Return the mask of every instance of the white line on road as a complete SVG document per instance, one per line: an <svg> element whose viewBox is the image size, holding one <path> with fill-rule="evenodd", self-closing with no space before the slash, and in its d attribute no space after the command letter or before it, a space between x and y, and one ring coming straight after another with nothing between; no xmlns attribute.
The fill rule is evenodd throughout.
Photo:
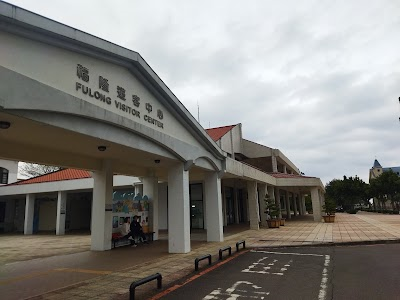
<svg viewBox="0 0 400 300"><path fill-rule="evenodd" d="M264 253L273 254L290 255L307 256L313 256L322 257L325 255L315 254L299 253L291 253L277 252L265 251L255 250L251 250L251 252L256 253Z"/></svg>
<svg viewBox="0 0 400 300"><path fill-rule="evenodd" d="M328 269L330 261L330 255L325 255L324 269L323 269L322 273L322 277L320 286L320 290L318 298L320 300L325 300L326 298L326 293L328 278Z"/></svg>
<svg viewBox="0 0 400 300"><path fill-rule="evenodd" d="M318 299L321 300L325 300L326 298L327 293L328 273L328 269L330 262L330 255L313 254L303 253L295 253L275 252L267 251L255 250L251 250L251 252L256 253L279 254L277 255L291 255L304 256L325 257L324 267L322 273L322 277L321 281L319 294Z"/></svg>

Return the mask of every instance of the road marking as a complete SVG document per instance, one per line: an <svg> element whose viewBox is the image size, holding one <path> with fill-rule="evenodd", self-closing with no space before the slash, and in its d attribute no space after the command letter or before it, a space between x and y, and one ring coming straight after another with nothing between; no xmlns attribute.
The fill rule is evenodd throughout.
<svg viewBox="0 0 400 300"><path fill-rule="evenodd" d="M181 284L177 284L169 288L150 298L150 300L155 300L159 299L164 296L181 287L182 287L188 283L206 274L224 264L239 256L248 252L249 251L245 250L243 251L238 253L228 258L223 261L218 263L191 277Z"/></svg>
<svg viewBox="0 0 400 300"><path fill-rule="evenodd" d="M325 300L326 298L326 293L328 278L328 269L330 262L330 255L325 255L324 269L323 269L322 273L322 277L321 281L319 294L318 299L321 300Z"/></svg>
<svg viewBox="0 0 400 300"><path fill-rule="evenodd" d="M247 281L237 281L232 287L228 288L223 292L221 288L214 290L209 294L202 299L205 300L229 299L235 300L242 296L246 298L257 299L265 299L265 296L267 296L271 293L267 292L259 291L262 287L256 285L251 282ZM246 289L239 289L237 288L242 285L248 285L244 287L249 287L254 289L257 291L250 291ZM229 298L221 298L218 296L229 296Z"/></svg>
<svg viewBox="0 0 400 300"><path fill-rule="evenodd" d="M321 300L325 300L326 298L327 293L328 273L328 269L330 262L330 255L311 254L305 253L295 253L275 252L267 251L255 250L251 250L251 252L256 253L279 254L277 255L291 255L304 256L325 257L324 266L322 273L322 275L319 294L318 299Z"/></svg>
<svg viewBox="0 0 400 300"><path fill-rule="evenodd" d="M267 264L263 262L264 260L268 259L268 257L264 257L255 262L249 266L245 269L240 272L247 273L268 274L283 276L285 271L287 271L288 267L290 267L293 260L291 260L284 264L283 267L276 266L278 260L274 258L273 262ZM273 268L278 270L274 272L271 269Z"/></svg>
<svg viewBox="0 0 400 300"><path fill-rule="evenodd" d="M326 255L315 254L299 253L294 253L276 252L266 251L256 250L252 250L249 252L258 253L276 254L285 255L290 255L307 256L313 256L322 257Z"/></svg>

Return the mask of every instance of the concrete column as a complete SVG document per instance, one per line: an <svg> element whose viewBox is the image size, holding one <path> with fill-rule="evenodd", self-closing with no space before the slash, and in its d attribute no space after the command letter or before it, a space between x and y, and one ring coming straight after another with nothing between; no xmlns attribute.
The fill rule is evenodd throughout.
<svg viewBox="0 0 400 300"><path fill-rule="evenodd" d="M184 163L180 163L168 169L168 245L169 253L187 253L191 251L190 238L190 209L189 186L189 172L184 170ZM208 225L211 220L207 220Z"/></svg>
<svg viewBox="0 0 400 300"><path fill-rule="evenodd" d="M297 194L293 193L292 192L293 198L293 204L294 216L297 216Z"/></svg>
<svg viewBox="0 0 400 300"><path fill-rule="evenodd" d="M300 216L304 215L303 207L302 202L302 195L300 194L298 194L298 204L299 214Z"/></svg>
<svg viewBox="0 0 400 300"><path fill-rule="evenodd" d="M259 228L259 209L257 195L257 183L254 181L247 181L248 200L249 206L249 207L250 229L254 229L258 230Z"/></svg>
<svg viewBox="0 0 400 300"><path fill-rule="evenodd" d="M24 234L27 235L32 235L33 233L33 227L34 211L35 199L35 195L33 194L27 194L26 196L25 213L24 230Z"/></svg>
<svg viewBox="0 0 400 300"><path fill-rule="evenodd" d="M244 202L245 202L244 204L246 212L246 222L250 222L250 213L249 202L249 198L248 191L246 195L245 194Z"/></svg>
<svg viewBox="0 0 400 300"><path fill-rule="evenodd" d="M286 165L283 165L283 173L287 174L285 173L287 173L287 169Z"/></svg>
<svg viewBox="0 0 400 300"><path fill-rule="evenodd" d="M275 195L275 188L272 186L268 186L268 190L267 188L268 193L271 198L275 199L275 204L276 204L279 211L279 218L282 218L281 209L280 198L279 200L280 195L279 193L277 194L278 196Z"/></svg>
<svg viewBox="0 0 400 300"><path fill-rule="evenodd" d="M113 182L113 174L111 161L107 160L103 161L101 170L95 171L93 173L94 184L93 187L92 220L91 229L91 250L103 251L111 249L112 221L112 204Z"/></svg>
<svg viewBox="0 0 400 300"><path fill-rule="evenodd" d="M239 208L238 191L236 185L236 183L233 190L234 194L234 203L235 219L235 223L238 224L239 224Z"/></svg>
<svg viewBox="0 0 400 300"><path fill-rule="evenodd" d="M205 193L207 228L207 241L219 242L223 241L223 227L222 210L221 187L221 181L216 172L207 174L205 181Z"/></svg>
<svg viewBox="0 0 400 300"><path fill-rule="evenodd" d="M139 183L135 183L134 188L135 197L139 192L143 197L143 184Z"/></svg>
<svg viewBox="0 0 400 300"><path fill-rule="evenodd" d="M303 210L304 216L306 214L307 208L306 210L305 200L305 196L303 193L301 197L302 201Z"/></svg>
<svg viewBox="0 0 400 300"><path fill-rule="evenodd" d="M311 189L311 198L312 202L313 214L314 221L319 222L321 222L322 216L322 209L320 200L319 189L316 187Z"/></svg>
<svg viewBox="0 0 400 300"><path fill-rule="evenodd" d="M221 190L222 206L222 212L223 222L223 226L227 226L227 219L226 204L225 187L226 186L221 186Z"/></svg>
<svg viewBox="0 0 400 300"><path fill-rule="evenodd" d="M143 186L143 195L147 195L149 202L149 227L150 231L154 231L154 240L158 240L159 232L159 221L158 188L158 181L157 177L152 176L142 178Z"/></svg>
<svg viewBox="0 0 400 300"><path fill-rule="evenodd" d="M261 226L266 228L268 227L267 222L266 220L267 216L265 212L266 208L265 199L266 194L269 194L267 188L267 184L259 184L258 194L261 219ZM272 197L272 195L268 195L271 197Z"/></svg>
<svg viewBox="0 0 400 300"><path fill-rule="evenodd" d="M63 191L59 191L58 193L57 204L57 209L56 228L56 235L64 235L65 233L65 227L66 211L66 207L67 193Z"/></svg>
<svg viewBox="0 0 400 300"><path fill-rule="evenodd" d="M277 161L276 156L272 155L271 157L272 165L272 172L278 172Z"/></svg>
<svg viewBox="0 0 400 300"><path fill-rule="evenodd" d="M275 194L274 192L276 201L278 201L279 205L279 207L281 207L280 202L281 204L280 199L280 189L276 187L275 189L274 187ZM281 213L280 216L282 217Z"/></svg>
<svg viewBox="0 0 400 300"><path fill-rule="evenodd" d="M291 219L291 208L289 196L289 192L288 191L284 191L284 194L286 206L287 219Z"/></svg>

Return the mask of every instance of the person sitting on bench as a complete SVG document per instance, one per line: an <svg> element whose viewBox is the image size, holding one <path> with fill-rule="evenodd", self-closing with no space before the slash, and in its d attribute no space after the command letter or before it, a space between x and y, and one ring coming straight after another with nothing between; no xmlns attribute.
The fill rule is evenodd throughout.
<svg viewBox="0 0 400 300"><path fill-rule="evenodd" d="M130 231L131 233L130 226L130 219L129 217L125 217L124 220L124 222L121 227L120 232L123 238L129 238L131 236Z"/></svg>
<svg viewBox="0 0 400 300"><path fill-rule="evenodd" d="M142 229L142 227L138 221L138 216L134 216L134 220L133 221L130 225L130 233L133 238L137 236L137 237L141 238L144 243L147 244L148 244L148 242L144 233Z"/></svg>

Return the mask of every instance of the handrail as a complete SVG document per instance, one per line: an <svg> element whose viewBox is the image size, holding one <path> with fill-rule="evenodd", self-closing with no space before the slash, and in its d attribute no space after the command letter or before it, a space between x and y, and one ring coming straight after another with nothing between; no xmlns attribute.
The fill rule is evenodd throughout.
<svg viewBox="0 0 400 300"><path fill-rule="evenodd" d="M239 245L242 244L243 245L243 249L247 248L245 246L245 240L240 240L242 241L238 241L236 244L236 250L238 253L239 249Z"/></svg>
<svg viewBox="0 0 400 300"><path fill-rule="evenodd" d="M229 257L231 254L231 246L227 246L223 248L220 248L219 251L219 260L222 260L222 252L228 250L229 250Z"/></svg>
<svg viewBox="0 0 400 300"><path fill-rule="evenodd" d="M195 271L199 270L198 269L198 266L200 261L208 258L208 264L211 265L211 254L206 254L206 255L199 257L195 259Z"/></svg>
<svg viewBox="0 0 400 300"><path fill-rule="evenodd" d="M151 281L155 279L157 279L157 289L161 289L162 287L162 275L159 273L155 273L157 274L154 274L139 280L134 282L130 285L129 291L130 293L129 298L130 300L134 300L135 298L135 288L141 285Z"/></svg>

